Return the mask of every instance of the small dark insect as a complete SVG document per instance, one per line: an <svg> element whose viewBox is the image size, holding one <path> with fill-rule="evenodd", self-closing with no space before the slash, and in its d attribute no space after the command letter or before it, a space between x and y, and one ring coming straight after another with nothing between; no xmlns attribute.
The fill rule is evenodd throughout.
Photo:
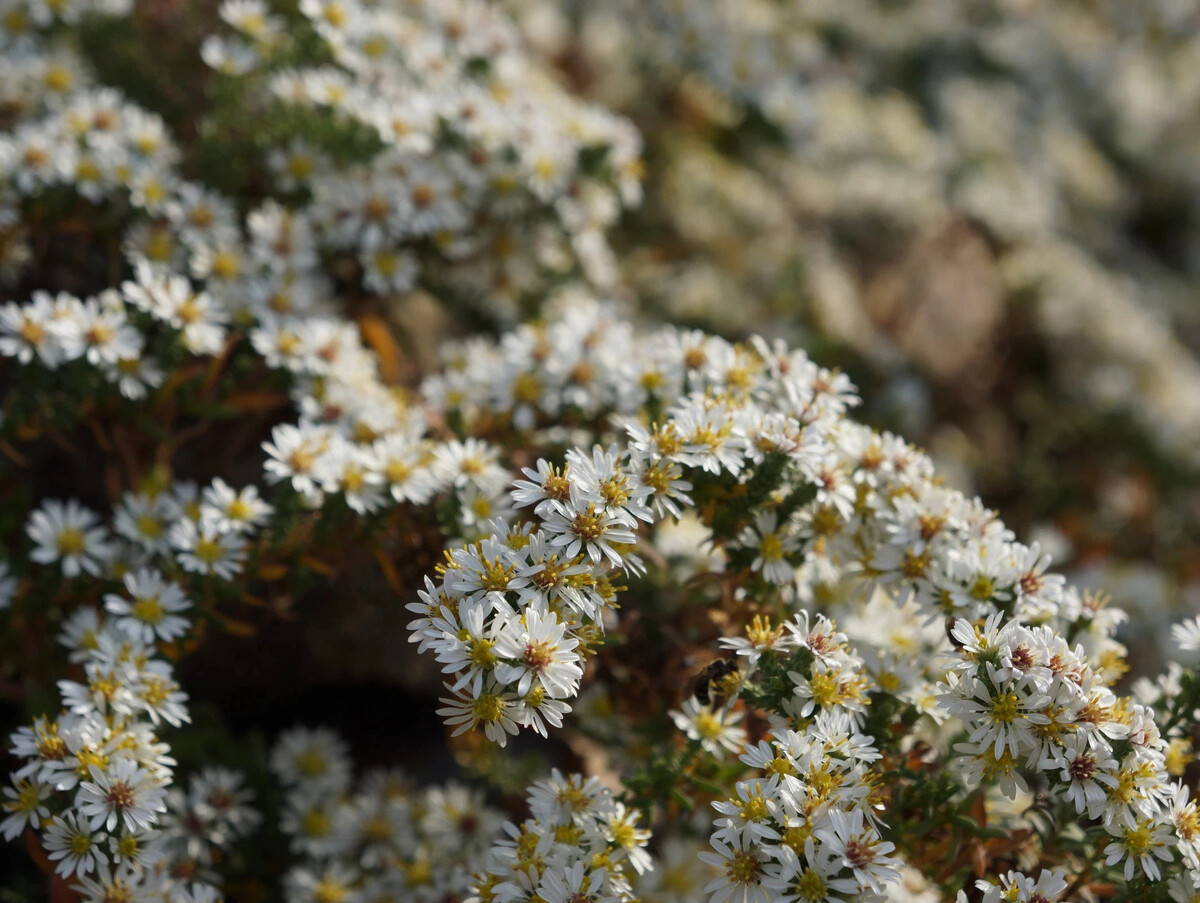
<svg viewBox="0 0 1200 903"><path fill-rule="evenodd" d="M717 659L707 665L698 677L693 696L703 705L710 705L712 698L711 690L714 684L719 685L725 678L739 671L736 660L726 659Z"/></svg>

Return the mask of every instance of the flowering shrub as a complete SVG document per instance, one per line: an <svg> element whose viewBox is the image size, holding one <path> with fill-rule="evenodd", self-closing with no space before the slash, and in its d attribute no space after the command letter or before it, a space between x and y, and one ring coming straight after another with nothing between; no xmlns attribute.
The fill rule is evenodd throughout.
<svg viewBox="0 0 1200 903"><path fill-rule="evenodd" d="M849 377L776 338L723 336L647 320L631 304L609 233L640 199L640 136L629 122L571 92L500 6L473 0L178 3L0 1L0 246L4 509L0 518L0 685L15 714L0 833L29 853L15 896L127 903L284 899L292 903L528 903L1153 900L1186 903L1200 896L1200 828L1193 763L1200 680L1180 663L1137 661L1118 637L1126 613L1052 570L1052 554L1019 538L979 499L951 487L920 448L850 416L861 400ZM370 623L426 715L345 693L282 730L254 722L253 699L275 679L302 684L312 663L292 647L281 675L243 676L288 624L347 622L346 596L393 617ZM451 339L406 320L420 299L457 318ZM727 76L739 75L715 26L691 50ZM798 112L771 85L732 93L765 112ZM130 73L179 58L178 91ZM1173 626L1180 652L1200 650L1200 619ZM212 670L233 672L236 699L214 692ZM363 637L352 669L372 668Z"/></svg>

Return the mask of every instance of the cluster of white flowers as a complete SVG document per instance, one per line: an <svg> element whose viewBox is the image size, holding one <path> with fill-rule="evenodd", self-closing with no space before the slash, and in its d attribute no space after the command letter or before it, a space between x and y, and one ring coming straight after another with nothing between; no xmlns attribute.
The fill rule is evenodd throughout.
<svg viewBox="0 0 1200 903"><path fill-rule="evenodd" d="M203 49L207 62L228 75L264 75L266 91L250 95L258 106L281 105L288 124L268 153L280 188L311 193L311 201L294 212L327 253L359 265L366 290L383 294L408 291L423 274L428 284L465 293L494 305L514 302L539 284L545 272L561 272L580 262L588 278L599 284L611 284L616 270L604 233L623 208L639 200L640 138L630 124L601 108L572 99L526 56L518 33L498 8L469 0L429 0L392 7L351 0L304 0L299 8L333 60L332 64L296 67L290 53L283 69L274 61L291 27L260 0L229 0L220 10L231 34L211 36ZM332 156L308 127L315 123L329 124L372 148L349 161Z"/></svg>
<svg viewBox="0 0 1200 903"><path fill-rule="evenodd" d="M280 736L271 754L271 768L285 789L281 812L281 827L299 861L284 878L284 894L289 903L383 903L387 901L435 901L466 898L474 871L499 833L502 820L477 791L455 783L419 787L395 769L369 771L355 782L345 743L330 729L293 728Z"/></svg>
<svg viewBox="0 0 1200 903"><path fill-rule="evenodd" d="M246 806L248 797L236 772L213 768L193 777L187 793L170 786L175 761L156 733L161 722L176 727L189 720L185 695L174 680L170 664L155 655L155 646L142 641L141 620L129 631L126 618L105 618L93 609L83 607L68 622L60 638L84 673L83 682L61 679L62 710L56 717L41 717L12 735L11 753L21 761L6 792L0 831L10 841L29 828L39 832L43 848L56 869L88 903L122 899L158 899L179 903L205 903L218 897L210 867L214 850L225 848L255 827L258 816Z"/></svg>
<svg viewBox="0 0 1200 903"><path fill-rule="evenodd" d="M571 401L594 415L606 407L631 410L653 398L670 405L664 423L650 427L631 420L626 444L569 451L561 467L541 459L511 490L514 508L529 510L534 523L519 527L500 523L492 537L453 551L411 609L422 616L412 622L412 641L433 652L454 680L446 685L454 695L440 712L461 731L480 726L500 744L523 725L545 733L545 721L558 726L579 686L585 650L596 641L614 607L617 573L645 570L636 549L638 527L677 514L690 503L688 473L735 476L773 450L815 474L821 466L820 435L843 411L848 384L798 355L760 343L748 350L708 336L665 330L644 338L631 355L632 335L619 325L610 330L607 309L594 304L571 304L551 328L550 357L536 355L541 339L534 327L524 327L490 356L476 348L471 369L427 387L427 395L447 396L449 384L463 407L514 400L510 384L521 380L546 389L526 396L534 421L538 408L558 411L571 395L556 372L590 375ZM820 491L849 500L850 485ZM584 354L613 367L584 365Z"/></svg>
<svg viewBox="0 0 1200 903"><path fill-rule="evenodd" d="M1155 882L1162 877L1160 862L1173 862L1174 850L1193 875L1193 883L1200 887L1200 814L1184 783L1170 780L1166 764L1167 746L1148 707L1117 698L1081 652L1048 627L1028 627L1012 620L1001 626L1002 614L996 613L981 628L959 619L951 632L963 654L942 689L944 709L961 719L968 732L967 740L957 745L957 766L971 783L984 779L996 783L1010 795L1029 788L1019 768L1048 776L1052 792L1073 805L1078 817L1099 820L1114 839L1105 849L1107 865L1121 865L1127 881L1139 870Z"/></svg>
<svg viewBox="0 0 1200 903"><path fill-rule="evenodd" d="M738 687L753 679L771 656L800 668L785 672L791 691L770 714L772 736L746 748L740 761L762 774L736 783L736 795L713 804L719 813L710 842L715 851L700 856L721 873L704 888L714 903L735 899L760 903L797 900L808 901L883 900L884 885L898 882L901 860L888 855L896 846L880 837L875 790L880 778L870 770L880 756L871 739L860 732L872 683L863 673L864 663L829 619L802 612L776 629L757 617L744 638L725 638L720 645L737 653L739 667L727 675L720 690L729 700L719 707L689 699L673 717L678 727L710 753L718 754L717 742L738 753L745 742L730 735Z"/></svg>
<svg viewBox="0 0 1200 903"><path fill-rule="evenodd" d="M20 3L6 14L0 33L15 49L0 69L7 133L0 133L0 273L14 275L30 254L22 235L22 202L63 186L92 203L115 201L124 254L131 262L201 279L232 313L329 313L335 280L356 279L368 294L395 295L413 289L423 271L428 286L477 299L505 314L520 297L581 264L588 279L611 284L615 268L604 232L639 195L640 138L630 124L600 108L572 99L524 54L518 35L500 11L483 4L454 0L405 5L402 10L356 2L303 2L301 12L334 64L290 69L269 61L275 48L294 65L295 49L282 50L300 21L287 23L258 0L228 0L219 12L236 37L211 36L202 55L230 75L228 63L254 56L253 66L236 67L246 102L283 123L262 164L273 170L290 207L268 197L241 218L232 200L179 174L176 165L182 156L162 118L127 101L119 90L95 84L87 65L51 20L75 23L83 12L128 15L128 2L56 4L28 17ZM370 135L370 153L360 153L353 165L329 155L323 144L354 140L355 129Z"/></svg>
<svg viewBox="0 0 1200 903"><path fill-rule="evenodd" d="M644 527L690 503L693 484L738 480L747 489L779 460L785 461L764 493L765 507L722 536L710 529L708 541L723 542L725 571L741 568L757 598L825 607L847 614L865 654L826 656L822 647L841 650L845 637L821 618L810 631L807 618L779 629L760 619L725 645L747 656L746 680L763 652L809 648L815 655L811 673L793 673L794 693L783 711L798 722L838 709L856 725L871 693L891 694L939 723L954 716L967 725L969 740L958 749L966 778L1024 787L1020 769L1061 777L1059 793L1115 835L1105 852L1108 862L1159 880L1158 860L1196 861L1193 803L1166 776L1167 743L1160 738L1150 709L1115 696L1108 687L1125 672L1124 647L1111 636L1124 614L1065 584L1037 545L1024 546L978 501L938 484L928 458L896 438L851 423L843 413L855 400L845 379L817 369L802 354L756 341L747 346L669 328L639 336L600 307L574 302L541 325L524 327L494 346L473 343L463 365L427 385L427 396L467 419L499 416L524 431L578 414L604 437L606 414L627 431L627 444L569 449L560 465L542 459L512 486L513 502L533 523L499 525L494 536L449 552L438 583L428 583L411 638L441 660L455 697L441 713L460 730L479 726L501 743L522 724L545 730L534 709L555 701L555 724L579 685L585 649L596 642L612 607L613 572L638 573L643 566L635 548ZM738 714L689 700L674 716L679 727L713 753L741 747ZM975 623L989 654L961 659L938 692L944 666L929 657L949 647L941 629L906 629L904 621L934 622L955 618L954 642L977 650ZM1086 788L1072 784L1072 762L1090 762ZM551 429L524 433L552 443L562 435ZM582 426L571 441L587 441Z"/></svg>
<svg viewBox="0 0 1200 903"><path fill-rule="evenodd" d="M600 900L629 903L636 899L627 869L641 876L653 867L646 848L651 832L638 826L639 813L614 799L612 792L595 778L577 774L563 775L556 768L549 779L530 785L527 801L532 816L519 825L504 824L506 837L496 842L489 851L487 867L475 876L471 894L465 903L514 903L539 899L548 903L573 903L580 900Z"/></svg>
<svg viewBox="0 0 1200 903"><path fill-rule="evenodd" d="M764 510L725 542L725 552L797 602L839 599L851 612L871 603L895 613L980 618L1002 609L1023 621L1067 628L1095 660L1119 671L1122 647L1110 637L1120 612L1104 610L1048 572L1049 556L1013 541L1012 534L977 501L937 484L928 458L892 435L880 435L842 416L856 400L846 379L815 367L804 355L758 341L745 345L669 328L638 336L607 308L571 296L543 326L523 326L493 347L474 342L462 366L426 383L426 397L466 419L500 415L522 429L567 419L575 412L601 425L606 414L624 415L627 444L568 451L562 466L542 461L511 489L514 506L532 510L533 527L506 526L488 541L451 552L438 584L429 584L412 639L438 655L458 697L454 723L487 725L494 740L532 720L521 675L549 667L557 676L541 683L542 696L556 701L573 695L580 671L580 649L593 641L611 603L612 571L641 569L635 549L640 526L680 512L694 483L724 474L745 481L761 468L769 452L787 460ZM867 627L868 657L893 689L930 708L928 678L935 675L919 657L932 644L910 641L881 651L868 648L877 635ZM559 640L533 635L561 625L568 628ZM656 409L665 416L658 424L649 420ZM523 619L534 609L533 628Z"/></svg>
<svg viewBox="0 0 1200 903"><path fill-rule="evenodd" d="M976 888L983 892L982 903L1054 903L1060 901L1067 903L1062 896L1069 886L1061 873L1049 870L1043 870L1036 879L1019 872L1010 872L1000 877L999 884L981 879L976 882ZM959 893L958 900L964 903L967 899L965 891Z"/></svg>

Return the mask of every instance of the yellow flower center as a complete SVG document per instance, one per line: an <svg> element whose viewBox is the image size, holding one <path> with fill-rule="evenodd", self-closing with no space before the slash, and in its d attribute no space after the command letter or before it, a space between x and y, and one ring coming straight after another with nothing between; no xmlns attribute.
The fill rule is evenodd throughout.
<svg viewBox="0 0 1200 903"><path fill-rule="evenodd" d="M222 549L220 544L215 540L207 538L201 538L196 544L194 552L195 556L201 561L210 565L220 560L222 556Z"/></svg>
<svg viewBox="0 0 1200 903"><path fill-rule="evenodd" d="M731 883L743 885L756 883L761 871L761 862L754 853L747 851L737 851L725 866L726 877Z"/></svg>
<svg viewBox="0 0 1200 903"><path fill-rule="evenodd" d="M297 769L301 775L311 778L323 775L328 767L327 760L321 752L310 749L302 752L296 757L295 764Z"/></svg>
<svg viewBox="0 0 1200 903"><path fill-rule="evenodd" d="M74 527L67 527L62 530L58 536L56 542L60 555L67 556L80 554L85 548L85 535L81 529Z"/></svg>
<svg viewBox="0 0 1200 903"><path fill-rule="evenodd" d="M158 597L138 598L131 607L132 614L138 620L148 624L155 625L159 624L165 616L165 611Z"/></svg>
<svg viewBox="0 0 1200 903"><path fill-rule="evenodd" d="M768 561L775 561L780 560L783 556L783 543L777 534L770 533L763 536L758 545L758 549L762 557Z"/></svg>
<svg viewBox="0 0 1200 903"><path fill-rule="evenodd" d="M305 812L302 821L302 831L306 836L315 837L325 836L329 833L331 825L328 815L320 809L314 808Z"/></svg>
<svg viewBox="0 0 1200 903"><path fill-rule="evenodd" d="M1015 694L1008 693L998 696L992 705L991 714L994 721L1005 724L1010 724L1016 720L1019 714L1019 699Z"/></svg>

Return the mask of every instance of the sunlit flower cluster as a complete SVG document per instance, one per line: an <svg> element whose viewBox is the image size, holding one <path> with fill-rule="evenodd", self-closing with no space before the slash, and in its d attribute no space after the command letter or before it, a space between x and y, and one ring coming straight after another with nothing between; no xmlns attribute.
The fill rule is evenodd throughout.
<svg viewBox="0 0 1200 903"><path fill-rule="evenodd" d="M537 287L547 272L562 273L578 262L591 280L607 286L615 277L615 265L604 234L622 208L639 200L640 137L626 121L570 97L526 56L518 33L500 10L482 3L442 0L392 7L347 0L303 2L300 11L332 62L298 67L287 48L298 25L270 12L261 0L240 0L221 7L228 33L211 36L202 49L208 63L231 78L246 77L249 102L269 110L277 104L288 125L268 155L279 188L310 197L294 214L325 253L339 256L360 269L363 286L370 292L386 294L409 291L423 275L424 283L477 298L489 305L512 304ZM331 152L319 129L354 137L356 151L350 158Z"/></svg>
<svg viewBox="0 0 1200 903"><path fill-rule="evenodd" d="M491 847L486 868L476 874L468 903L514 903L535 899L553 903L571 903L578 900L632 901L636 899L630 881L634 874L641 875L653 868L646 848L651 833L639 826L640 814L614 799L613 793L596 779L577 774L564 775L555 769L549 779L530 786L527 801L531 816L518 825L506 822L503 837Z"/></svg>
<svg viewBox="0 0 1200 903"><path fill-rule="evenodd" d="M24 845L47 881L89 903L218 903L223 896L305 903L947 903L1046 903L1067 898L1195 902L1200 896L1200 812L1194 787L1200 676L1184 664L1200 647L1200 619L1153 623L1185 656L1122 686L1139 662L1125 611L1053 570L1054 535L1023 543L979 498L954 488L922 449L849 416L860 400L849 376L730 313L730 337L647 320L639 268L670 270L677 248L614 255L644 232L707 235L710 225L662 208L609 247L618 220L640 203L642 139L631 122L579 95L608 76L581 59L539 57L539 3L474 0L224 0L219 4L131 4L125 0L0 0L0 475L7 498L0 527L0 692L21 711L0 811L0 837ZM1165 149L1195 133L1196 42L1167 0L1128 15L1151 28L1133 38L1097 6L1070 15L1036 4L682 2L550 14L541 29L622 18L601 43L675 86L640 99L724 162L714 183L752 159L781 189L779 224L808 233L795 260L838 298L859 292L847 262L869 245L901 259L931 236L968 235L1002 296L1022 298L1047 341L1062 341L1083 298L1106 313L1085 328L1178 376L1157 400L1195 411L1200 370L1159 350L1174 340L1139 321L1120 330L1131 271L1158 292L1173 281L1137 249L1158 225L1131 211L1140 186L1182 195L1195 186L1191 155ZM409 733L405 712L383 707L379 741L429 749L427 769L359 768L335 729L295 727L274 735L219 710L255 666L250 640L275 629L288 668L311 668L291 641L304 632L365 683L381 670L355 655L375 645L413 706L427 702L438 738ZM157 54L193 58L168 92L128 83L118 70ZM1106 103L1075 109L1079 87L1037 91L1048 68L1099 81ZM1159 413L1143 419L1180 458L1192 453L1188 414L1175 429ZM1179 261L1191 261L1200 233L1192 209L1179 211ZM279 675L302 707L327 675ZM1092 398L1135 397L1118 375L1088 383ZM313 719L348 727L356 712L329 709ZM1094 41L1068 47L1077 24L1096 26ZM917 58L938 76L909 86ZM647 156L671 158L672 131ZM1161 89L1173 114L1144 107Z"/></svg>
<svg viewBox="0 0 1200 903"><path fill-rule="evenodd" d="M1113 839L1105 849L1107 865L1121 865L1127 881L1140 869L1151 880L1161 879L1161 863L1175 860L1174 851L1193 869L1200 860L1196 812L1186 787L1169 779L1165 758L1168 747L1148 707L1116 697L1082 654L1048 627L1027 627L1011 620L1002 627L999 612L979 628L961 619L954 624L953 639L961 648L961 657L942 688L945 709L961 719L968 733L965 741L956 745L957 765L972 783L984 779L997 783L1010 795L1028 788L1020 769L1047 774L1053 792L1072 804L1078 817L1100 821Z"/></svg>
<svg viewBox="0 0 1200 903"><path fill-rule="evenodd" d="M59 680L63 709L55 716L40 717L11 736L11 753L20 760L6 794L0 831L10 841L29 829L38 832L45 853L57 873L69 881L85 901L158 895L161 899L185 903L214 897L213 850L226 849L254 829L258 820L237 772L214 767L192 776L187 792L171 785L175 761L157 733L165 725L177 727L189 720L187 697L174 680L171 666L156 654L156 647L142 641L139 629L126 630L125 619L108 619L91 609L79 609L59 638L83 669L83 681Z"/></svg>

